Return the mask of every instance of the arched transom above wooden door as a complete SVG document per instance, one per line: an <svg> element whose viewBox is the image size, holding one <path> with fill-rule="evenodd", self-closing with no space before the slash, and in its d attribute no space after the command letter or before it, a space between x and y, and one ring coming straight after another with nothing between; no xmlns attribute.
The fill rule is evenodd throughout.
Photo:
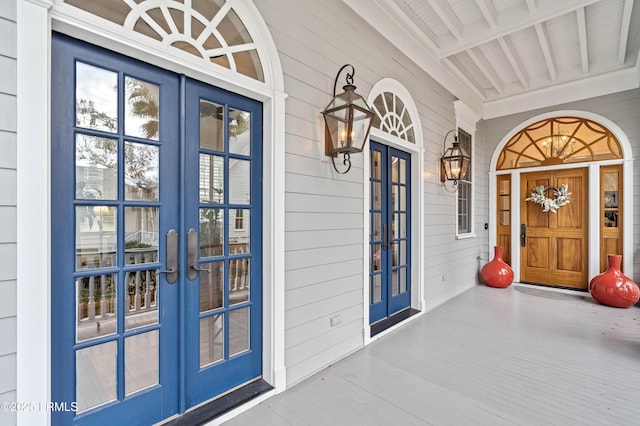
<svg viewBox="0 0 640 426"><path fill-rule="evenodd" d="M539 121L528 126L517 133L509 140L500 153L496 166L496 170L502 170L554 165L618 159L623 159L623 153L620 145L613 133L600 124L589 119L577 117L554 117Z"/></svg>

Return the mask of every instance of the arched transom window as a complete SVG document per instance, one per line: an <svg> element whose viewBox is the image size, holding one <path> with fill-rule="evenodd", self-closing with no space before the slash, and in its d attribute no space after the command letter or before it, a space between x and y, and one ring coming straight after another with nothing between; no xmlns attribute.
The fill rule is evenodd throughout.
<svg viewBox="0 0 640 426"><path fill-rule="evenodd" d="M415 143L415 133L414 124L411 118L410 113L405 104L400 98L393 93L389 92L382 92L374 100L372 108L376 114L373 120L372 126L392 135L411 143Z"/></svg>
<svg viewBox="0 0 640 426"><path fill-rule="evenodd" d="M207 62L213 63L260 81L264 81L263 69L258 54L256 45L242 21L234 10L230 2L223 0L115 0L108 1L86 0L63 0L68 4L74 6L158 41L165 45L172 46L196 56Z"/></svg>
<svg viewBox="0 0 640 426"><path fill-rule="evenodd" d="M501 152L497 164L497 170L597 161L623 158L621 146L614 135L606 128L596 122L584 118L574 117L555 117L540 121L530 125L517 133L510 139Z"/></svg>

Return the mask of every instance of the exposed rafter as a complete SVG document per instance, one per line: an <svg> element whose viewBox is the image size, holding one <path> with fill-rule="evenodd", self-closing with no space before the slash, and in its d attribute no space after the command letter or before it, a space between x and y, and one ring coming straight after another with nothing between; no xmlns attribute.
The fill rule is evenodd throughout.
<svg viewBox="0 0 640 426"><path fill-rule="evenodd" d="M545 25L542 23L537 23L535 27L536 34L545 60L551 81L557 81L557 73L555 64L552 53L551 46L549 40L547 31Z"/></svg>
<svg viewBox="0 0 640 426"><path fill-rule="evenodd" d="M525 88L529 88L529 77L517 51L514 46L509 36L498 38L498 42L513 69L521 84Z"/></svg>
<svg viewBox="0 0 640 426"><path fill-rule="evenodd" d="M434 11L457 40L463 39L463 27L460 21L456 15L453 11L448 3L442 0L427 0L428 4L431 6Z"/></svg>
<svg viewBox="0 0 640 426"><path fill-rule="evenodd" d="M588 44L587 36L586 23L586 17L585 8L580 8L576 10L578 29L578 37L579 41L582 72L583 74L587 74L589 71Z"/></svg>
<svg viewBox="0 0 640 426"><path fill-rule="evenodd" d="M485 56L480 50L479 48L472 48L467 51L467 53L476 65L500 95L504 92L504 84L500 78L495 70L488 61Z"/></svg>
<svg viewBox="0 0 640 426"><path fill-rule="evenodd" d="M640 0L342 0L385 37L457 98L472 106L476 112L486 117L494 117L521 111L614 93L640 87L638 76L640 69L640 34L636 29L640 27Z"/></svg>
<svg viewBox="0 0 640 426"><path fill-rule="evenodd" d="M622 20L619 43L618 52L618 63L621 65L625 63L626 57L626 51L630 27L631 17L634 1L635 0L625 0L624 4Z"/></svg>
<svg viewBox="0 0 640 426"><path fill-rule="evenodd" d="M413 37L419 42L425 43L430 48L434 50L438 50L437 37L429 28L424 25L420 25L410 18L414 16L414 12L403 2L397 2L393 0L379 0L380 4L388 15L397 22Z"/></svg>
<svg viewBox="0 0 640 426"><path fill-rule="evenodd" d="M547 1L542 5L538 5L535 12L531 13L529 10L522 7L515 7L501 12L499 16L500 26L493 28L469 28L469 30L464 32L464 37L457 40L445 46L441 46L438 52L440 58L447 57L468 49L524 29L530 28L538 24L562 15L574 12L578 9L603 0L558 0L556 1ZM430 0L431 3L437 0Z"/></svg>
<svg viewBox="0 0 640 426"><path fill-rule="evenodd" d="M498 17L497 11L491 0L475 0L490 28L495 28L498 24L497 16Z"/></svg>

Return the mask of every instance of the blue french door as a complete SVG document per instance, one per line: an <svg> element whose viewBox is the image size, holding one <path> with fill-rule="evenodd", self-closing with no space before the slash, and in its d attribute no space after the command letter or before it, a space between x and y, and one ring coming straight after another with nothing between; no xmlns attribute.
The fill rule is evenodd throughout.
<svg viewBox="0 0 640 426"><path fill-rule="evenodd" d="M154 424L262 376L261 154L262 108L260 103L55 33L52 41L52 319L52 400L76 408L72 411L52 413L52 424Z"/></svg>
<svg viewBox="0 0 640 426"><path fill-rule="evenodd" d="M411 222L410 187L410 154L372 141L370 145L371 154L370 195L370 271L369 275L370 299L370 323L374 324L409 308L411 302L410 285L411 255L410 226Z"/></svg>

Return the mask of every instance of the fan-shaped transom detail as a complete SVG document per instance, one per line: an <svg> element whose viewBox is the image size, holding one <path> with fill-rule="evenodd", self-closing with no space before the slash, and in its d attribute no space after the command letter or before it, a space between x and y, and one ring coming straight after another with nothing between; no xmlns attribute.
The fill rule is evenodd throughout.
<svg viewBox="0 0 640 426"><path fill-rule="evenodd" d="M64 0L69 4L122 26L128 30L140 33L165 45L174 47L196 56L207 62L213 63L260 81L264 81L263 70L258 53L257 47L242 20L230 4L224 0L114 0L110 1L82 0Z"/></svg>
<svg viewBox="0 0 640 426"><path fill-rule="evenodd" d="M372 126L406 141L411 143L415 143L415 135L414 124L411 118L410 113L405 104L397 95L391 92L382 92L374 99L372 108L375 113Z"/></svg>
<svg viewBox="0 0 640 426"><path fill-rule="evenodd" d="M532 124L518 132L511 138L502 150L497 162L497 170L597 161L623 158L621 146L612 132L602 125L594 121L578 117L553 117Z"/></svg>

